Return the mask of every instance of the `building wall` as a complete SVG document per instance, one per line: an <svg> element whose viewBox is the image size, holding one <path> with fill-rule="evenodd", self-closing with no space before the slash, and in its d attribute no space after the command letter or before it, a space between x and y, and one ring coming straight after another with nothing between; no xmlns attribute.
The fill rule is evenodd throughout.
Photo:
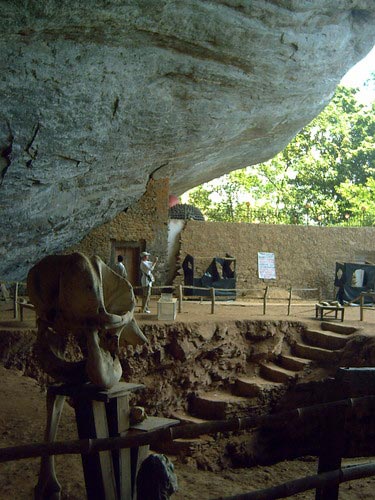
<svg viewBox="0 0 375 500"><path fill-rule="evenodd" d="M279 225L188 221L182 231L180 239L180 263L188 253L196 258L195 265L198 272L204 271L214 257L224 257L227 253L236 258L237 287L243 288L260 285L264 282L258 278L258 265L257 256L258 252L271 252L275 254L276 272L276 279L273 283L277 286L284 288L291 286L304 288L309 287L313 288L321 287L325 299L333 298L334 290L335 261L347 262L366 261L375 262L375 228L371 227L358 228ZM181 281L181 277L175 280L176 285Z"/></svg>
<svg viewBox="0 0 375 500"><path fill-rule="evenodd" d="M179 254L180 242L180 236L182 231L185 224L185 220L179 219L170 219L168 226L168 271L167 284L172 283L175 277L176 271L178 264L176 260Z"/></svg>
<svg viewBox="0 0 375 500"><path fill-rule="evenodd" d="M69 249L68 253L77 251L90 255L99 255L105 263L111 266L115 263L116 248L128 245L138 247L140 252L146 250L152 254L151 260L158 256L159 262L155 272L156 282L162 284L166 282L167 269L168 211L169 183L168 179L155 180L151 179L148 184L146 192L138 203L117 215L117 217L110 222L100 226L91 231L79 244ZM131 283L135 286L139 283Z"/></svg>
<svg viewBox="0 0 375 500"><path fill-rule="evenodd" d="M195 259L196 275L201 276L214 257L224 257L228 254L236 259L237 287L242 288L258 286L265 284L258 277L258 252L271 252L275 254L276 270L276 280L272 283L280 287L322 288L324 298L333 298L335 265L336 261L344 262L363 261L375 262L375 228L326 227L213 222L168 220L169 179L155 180L151 179L146 192L139 202L120 214L112 221L96 228L77 245L68 251L81 251L89 255L98 255L109 265L114 264L116 245L129 244L137 245L141 251L146 250L159 257L159 263L156 269L156 284L169 284L174 277L174 285L181 283L183 278L182 269L177 269L177 277L175 277L176 266L180 266L187 254L191 254Z"/></svg>

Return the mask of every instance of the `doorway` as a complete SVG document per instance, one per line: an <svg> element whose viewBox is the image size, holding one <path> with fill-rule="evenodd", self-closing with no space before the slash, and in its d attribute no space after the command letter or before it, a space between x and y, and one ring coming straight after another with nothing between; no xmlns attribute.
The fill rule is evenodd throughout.
<svg viewBox="0 0 375 500"><path fill-rule="evenodd" d="M128 276L128 281L134 286L140 285L140 272L139 268L140 260L140 254L144 245L143 243L137 242L112 241L112 245L111 260L114 265L117 261L117 256L121 254L124 258L124 264L125 264Z"/></svg>

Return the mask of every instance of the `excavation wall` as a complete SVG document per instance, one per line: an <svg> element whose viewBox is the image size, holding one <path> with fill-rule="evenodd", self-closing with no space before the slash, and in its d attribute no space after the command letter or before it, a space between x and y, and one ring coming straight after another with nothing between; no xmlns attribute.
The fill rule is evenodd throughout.
<svg viewBox="0 0 375 500"><path fill-rule="evenodd" d="M143 325L143 330L149 340L148 344L135 349L124 346L120 347L125 380L144 384L145 388L136 395L133 402L144 406L148 415L171 416L190 413L192 400L206 394L228 394L232 390L237 378L242 376L257 377L260 363L275 360L281 353L288 354L291 346L305 330L305 325L299 322L254 320L217 323L211 322L206 323ZM281 422L275 426L264 428L259 432L217 435L205 438L194 443L195 448L189 443L174 443L182 458L190 456L200 468L215 469L227 466L246 466L258 463L267 463L304 454L319 454L319 444L324 437L321 430L325 428L319 419L300 419L305 413L295 412L294 417ZM254 401L250 396L246 404L236 399L235 413L221 414L220 418L240 417L271 412L275 409L283 411L360 394L344 394L336 384L318 372L319 377L311 375L317 367L316 363L288 383L280 384L257 400L256 407L251 407ZM35 329L18 330L1 329L0 334L0 360L8 368L14 367L44 384L50 382L42 372L34 353ZM353 418L348 422L348 429L352 429L345 444L346 453L356 455L360 449L362 454L373 453L370 436L375 435L372 416L363 411L360 416L362 423ZM342 353L342 358L350 366L370 366L374 359L374 338L359 336L350 341ZM79 359L77 347L67 338L65 351L67 359ZM160 445L159 451L172 451ZM331 372L336 367L330 366Z"/></svg>

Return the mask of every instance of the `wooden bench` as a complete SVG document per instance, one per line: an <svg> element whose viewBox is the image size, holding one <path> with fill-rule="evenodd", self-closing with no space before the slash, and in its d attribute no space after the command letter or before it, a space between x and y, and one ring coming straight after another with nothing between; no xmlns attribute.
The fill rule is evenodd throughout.
<svg viewBox="0 0 375 500"><path fill-rule="evenodd" d="M315 307L315 317L318 318L320 317L321 320L323 320L323 316L329 314L330 312L334 313L334 318L338 320L338 315L340 312L341 316L341 322L345 321L344 320L344 314L345 310L344 306L338 305L326 305L317 303Z"/></svg>

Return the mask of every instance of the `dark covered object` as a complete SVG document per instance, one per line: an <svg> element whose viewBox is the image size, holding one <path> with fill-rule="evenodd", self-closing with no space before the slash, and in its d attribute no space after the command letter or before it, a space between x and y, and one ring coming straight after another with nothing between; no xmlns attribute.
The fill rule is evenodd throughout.
<svg viewBox="0 0 375 500"><path fill-rule="evenodd" d="M167 456L160 454L155 454L148 456L142 463L137 476L137 500L168 500L173 493L178 490L177 478L174 471L174 466Z"/></svg>
<svg viewBox="0 0 375 500"><path fill-rule="evenodd" d="M364 291L375 290L375 265L358 263L344 263L336 262L335 280L334 284L337 288L338 286L337 299L342 305L345 302L352 302L359 301L360 293ZM363 270L363 281L360 286L356 286L356 280L355 275L357 270ZM365 297L365 303L372 304L374 300L370 297Z"/></svg>
<svg viewBox="0 0 375 500"><path fill-rule="evenodd" d="M236 289L235 260L231 257L221 258L215 257L204 273L202 277L196 277L194 271L194 257L190 255L187 255L184 260L182 265L184 273L184 281L185 285L207 288L209 290L198 290L186 289L185 295L190 296L210 296L210 288L221 289L228 289L226 290L219 290L215 292L215 297L227 299L234 299L236 296L236 292L232 290Z"/></svg>

